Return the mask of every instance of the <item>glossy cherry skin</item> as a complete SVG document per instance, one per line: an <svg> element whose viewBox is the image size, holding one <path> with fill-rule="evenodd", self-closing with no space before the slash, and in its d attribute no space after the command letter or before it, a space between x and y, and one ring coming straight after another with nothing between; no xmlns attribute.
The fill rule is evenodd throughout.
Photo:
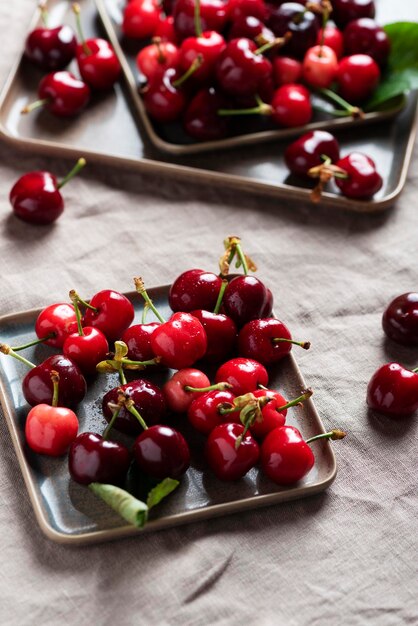
<svg viewBox="0 0 418 626"><path fill-rule="evenodd" d="M133 305L127 297L117 291L105 289L95 294L91 299L89 304L97 309L96 311L87 308L83 320L83 325L88 326L92 326L102 331L109 341L114 341L120 338L124 331L129 327L133 320L135 314Z"/></svg>
<svg viewBox="0 0 418 626"><path fill-rule="evenodd" d="M170 289L168 298L171 309L175 312L180 311L185 312L189 312L195 309L214 310L222 283L222 279L214 273L205 271L200 269L192 269L181 274L173 283Z"/></svg>
<svg viewBox="0 0 418 626"><path fill-rule="evenodd" d="M262 471L272 480L279 485L286 485L294 483L300 480L312 469L315 460L311 449L308 444L304 441L300 432L293 426L285 425L271 431L264 440L261 446L261 453L260 458Z"/></svg>
<svg viewBox="0 0 418 626"><path fill-rule="evenodd" d="M371 56L382 68L386 64L391 48L390 39L384 30L372 19L366 17L351 21L344 30L344 47L346 55L359 54L365 54Z"/></svg>
<svg viewBox="0 0 418 626"><path fill-rule="evenodd" d="M197 318L188 313L177 312L165 323L160 325L154 332L151 337L151 346L156 356L160 358L162 364L174 369L181 369L189 367L204 356L207 348L207 341L206 334L202 325Z"/></svg>
<svg viewBox="0 0 418 626"><path fill-rule="evenodd" d="M73 74L67 71L60 71L48 74L42 79L39 85L38 92L39 99L46 100L45 107L53 114L59 117L71 117L79 114L88 104L90 97L90 90L87 84L81 80L77 79Z"/></svg>
<svg viewBox="0 0 418 626"><path fill-rule="evenodd" d="M207 436L217 425L227 422L229 423L234 422L240 423L239 416L239 411L237 411L223 415L220 410L222 408L231 408L236 395L229 391L213 390L202 394L196 395L189 407L187 413L188 420L196 430Z"/></svg>
<svg viewBox="0 0 418 626"><path fill-rule="evenodd" d="M156 37L160 37L163 42L167 41L177 45L178 41L177 35L174 27L174 18L171 14L164 17L163 18L160 14L160 18L156 29L154 35Z"/></svg>
<svg viewBox="0 0 418 626"><path fill-rule="evenodd" d="M62 347L66 338L73 333L77 332L77 321L73 305L66 303L56 303L49 306L42 310L38 316L35 323L35 330L37 337L41 339L54 332L54 336L44 342L47 345L59 348Z"/></svg>
<svg viewBox="0 0 418 626"><path fill-rule="evenodd" d="M128 358L132 360L141 361L151 360L155 357L151 345L151 337L154 331L160 324L158 321L145 324L137 324L129 327L121 336L121 340L127 344L128 348Z"/></svg>
<svg viewBox="0 0 418 626"><path fill-rule="evenodd" d="M64 200L57 186L57 179L52 173L44 171L36 171L25 174L15 183L10 192L9 198L15 215L24 221L33 224L44 225L49 224L56 220L62 213L64 209Z"/></svg>
<svg viewBox="0 0 418 626"><path fill-rule="evenodd" d="M266 369L263 365L256 361L248 358L236 357L221 365L217 371L215 377L215 382L226 382L232 385L231 392L237 396L243 395L247 393L255 391L259 385L268 386L268 374Z"/></svg>
<svg viewBox="0 0 418 626"><path fill-rule="evenodd" d="M333 49L338 59L342 58L344 51L344 41L343 34L339 28L334 24L328 21L324 29L321 28L318 34L317 43L319 45L323 44Z"/></svg>
<svg viewBox="0 0 418 626"><path fill-rule="evenodd" d="M29 411L25 424L25 432L26 442L33 451L51 456L60 456L66 453L70 445L77 435L78 429L78 419L75 413L70 409L62 407L55 407L45 404L38 404Z"/></svg>
<svg viewBox="0 0 418 626"><path fill-rule="evenodd" d="M136 64L139 70L148 80L152 79L155 75L162 75L169 68L174 68L178 69L180 65L180 52L178 47L170 41L162 41L157 44L153 43L141 49L136 58Z"/></svg>
<svg viewBox="0 0 418 626"><path fill-rule="evenodd" d="M205 456L210 467L218 479L225 481L233 481L238 480L244 476L250 469L256 465L259 457L259 446L248 431L244 437L240 445L236 447L238 437L243 435L244 429L244 425L236 423L225 423L217 426L211 431L208 437L205 448Z"/></svg>
<svg viewBox="0 0 418 626"><path fill-rule="evenodd" d="M109 407L109 403L117 404L118 396L118 388L128 394L133 401L136 409L140 414L147 425L159 423L164 419L166 412L166 407L164 397L160 388L156 385L144 379L138 379L114 388L105 394L102 401L102 408L105 419L109 422L113 414L113 410ZM124 407L122 407L117 418L116 418L114 427L118 430L127 434L136 435L142 431L142 427L137 419Z"/></svg>
<svg viewBox="0 0 418 626"><path fill-rule="evenodd" d="M317 45L308 49L304 57L303 64L303 78L306 83L315 88L329 88L336 76L338 67L338 59L333 49L325 45Z"/></svg>
<svg viewBox="0 0 418 626"><path fill-rule="evenodd" d="M290 171L294 174L301 176L307 176L310 169L323 163L322 155L329 157L334 164L340 157L339 143L331 133L321 130L314 130L303 135L287 147L284 156L286 164Z"/></svg>
<svg viewBox="0 0 418 626"><path fill-rule="evenodd" d="M397 362L391 362L383 365L374 373L367 387L367 405L378 412L394 419L407 417L413 414L418 407L418 374L405 368Z"/></svg>
<svg viewBox="0 0 418 626"><path fill-rule="evenodd" d="M239 38L228 42L225 48L219 57L216 69L216 77L219 84L224 92L233 96L253 96L259 93L262 85L272 77L272 66L269 60L262 55L255 54L258 47L254 41L244 38Z"/></svg>
<svg viewBox="0 0 418 626"><path fill-rule="evenodd" d="M133 453L138 466L145 472L153 477L161 479L168 477L176 479L180 478L187 470L190 464L190 451L187 443L182 434L176 430L170 427L161 425L156 425L149 428L139 435L135 441L133 448Z"/></svg>
<svg viewBox="0 0 418 626"><path fill-rule="evenodd" d="M292 339L290 331L284 323L277 319L273 318L257 319L248 322L240 331L238 337L238 351L240 356L253 359L267 366L274 364L290 353L292 347L291 343L287 341L279 342L273 342L274 338Z"/></svg>
<svg viewBox="0 0 418 626"><path fill-rule="evenodd" d="M219 116L217 110L227 108L228 102L226 98L212 87L207 87L198 91L188 104L183 117L183 127L187 134L199 141L211 141L221 139L227 136L229 127L227 116Z"/></svg>
<svg viewBox="0 0 418 626"><path fill-rule="evenodd" d="M233 24L242 17L252 17L256 18L262 22L266 20L268 14L268 10L264 0L228 0L227 6L228 16L228 20Z"/></svg>
<svg viewBox="0 0 418 626"><path fill-rule="evenodd" d="M122 31L125 36L131 38L145 39L154 36L156 30L160 20L161 12L157 2L150 0L134 0L126 5L123 15Z"/></svg>
<svg viewBox="0 0 418 626"><path fill-rule="evenodd" d="M382 178L376 170L374 161L369 157L361 153L354 152L337 161L336 165L342 168L348 175L348 179L340 178L336 178L335 182L344 195L350 198L366 199L371 197L382 187L383 183Z"/></svg>
<svg viewBox="0 0 418 626"><path fill-rule="evenodd" d="M92 327L83 327L83 335L80 335L76 332L68 336L65 340L63 346L63 351L64 355L76 363L85 376L91 376L96 374L96 366L99 362L104 360L109 351L109 346L106 337L99 329Z"/></svg>
<svg viewBox="0 0 418 626"><path fill-rule="evenodd" d="M267 287L256 277L247 275L243 275L234 278L230 281L225 291L223 301L223 306L226 314L235 322L238 327L241 327L250 320L258 318L265 312L268 299Z"/></svg>
<svg viewBox="0 0 418 626"><path fill-rule="evenodd" d="M361 18L375 18L375 4L374 0L333 0L332 5L333 9L332 18L340 28L344 29L347 24L353 20Z"/></svg>
<svg viewBox="0 0 418 626"><path fill-rule="evenodd" d="M43 27L37 28L30 32L25 43L25 55L43 70L47 71L51 71L63 69L72 61L75 56L77 44L75 34L72 28L66 25L62 25L54 28L47 28Z"/></svg>
<svg viewBox="0 0 418 626"><path fill-rule="evenodd" d="M275 37L273 32L265 26L265 24L261 20L254 16L242 15L233 21L229 30L228 36L228 40L230 40L243 37L249 39L254 40L258 37L261 36L264 41L273 41Z"/></svg>
<svg viewBox="0 0 418 626"><path fill-rule="evenodd" d="M319 28L319 22L314 13L304 8L301 4L294 2L286 2L277 7L270 4L270 13L267 21L267 25L274 32L277 37L283 37L286 33L290 32L291 36L283 48L285 54L302 60L307 50L316 44Z"/></svg>
<svg viewBox="0 0 418 626"><path fill-rule="evenodd" d="M263 440L268 434L270 432L276 428L284 425L286 420L287 410L278 411L279 408L287 404L286 399L279 393L273 390L258 389L253 392L255 397L259 398L267 396L271 399L261 410L262 416L262 421L255 421L253 425L249 428L252 434L257 440Z"/></svg>
<svg viewBox="0 0 418 626"><path fill-rule="evenodd" d="M205 31L200 36L186 38L182 43L180 49L180 65L183 72L187 71L192 65L200 54L202 63L198 69L193 73L193 79L203 83L213 79L215 72L215 67L220 54L226 46L224 38L217 31Z"/></svg>
<svg viewBox="0 0 418 626"><path fill-rule="evenodd" d="M294 84L300 82L302 75L302 63L298 60L290 57L282 56L278 56L273 59L273 72L274 84L278 87L287 84Z"/></svg>
<svg viewBox="0 0 418 626"><path fill-rule="evenodd" d="M380 79L380 70L378 65L369 55L363 54L356 54L345 57L340 61L336 77L338 85L338 90L342 97L353 104L358 104L368 99L376 88Z"/></svg>
<svg viewBox="0 0 418 626"><path fill-rule="evenodd" d="M205 388L211 385L210 381L204 372L194 368L184 368L175 373L170 380L165 383L162 389L166 404L169 409L176 413L186 413L190 405L193 401L202 392L190 392L185 389L186 386L197 388Z"/></svg>
<svg viewBox="0 0 418 626"><path fill-rule="evenodd" d="M169 68L161 75L156 74L152 77L142 92L142 97L145 108L149 115L155 120L162 123L168 123L177 120L181 115L186 106L187 100L184 90L176 87L173 83L181 77L181 72L174 68Z"/></svg>
<svg viewBox="0 0 418 626"><path fill-rule="evenodd" d="M187 37L192 37L196 35L194 14L195 10L195 5L194 0L176 0L173 8L174 26L178 37L181 41ZM221 0L200 0L200 14L202 31L213 31L222 32L226 19L226 4Z"/></svg>
<svg viewBox="0 0 418 626"><path fill-rule="evenodd" d="M237 329L235 324L231 318L223 314L216 314L202 309L191 311L191 314L200 321L205 331L207 338L207 347L206 352L203 358L206 363L218 363L230 357L235 347L237 338Z"/></svg>
<svg viewBox="0 0 418 626"><path fill-rule="evenodd" d="M285 84L278 88L274 93L270 103L272 107L271 118L277 125L290 128L304 125L310 122L313 114L309 91L305 86L296 84Z"/></svg>
<svg viewBox="0 0 418 626"><path fill-rule="evenodd" d="M72 479L78 483L85 485L96 482L119 485L123 483L129 468L130 462L130 454L126 446L118 442L105 440L101 435L91 432L84 432L79 435L71 445L69 452L68 460L69 472Z"/></svg>
<svg viewBox="0 0 418 626"><path fill-rule="evenodd" d="M389 303L383 314L382 321L383 330L388 337L393 340L404 345L418 345L418 293L414 292L408 292L397 297Z"/></svg>
<svg viewBox="0 0 418 626"><path fill-rule="evenodd" d="M109 42L100 38L87 39L83 44L78 44L76 55L79 69L82 79L93 88L99 90L105 90L110 89L119 78L121 71L121 66L113 48Z"/></svg>
<svg viewBox="0 0 418 626"><path fill-rule="evenodd" d="M79 403L84 397L87 389L86 382L78 366L62 354L58 354L48 358L39 365L29 371L24 378L22 382L22 388L23 394L27 402L32 406L43 403L48 404L52 404L53 390L53 385L51 381L51 371L56 370L59 375L59 384L58 405L61 407L73 407Z"/></svg>

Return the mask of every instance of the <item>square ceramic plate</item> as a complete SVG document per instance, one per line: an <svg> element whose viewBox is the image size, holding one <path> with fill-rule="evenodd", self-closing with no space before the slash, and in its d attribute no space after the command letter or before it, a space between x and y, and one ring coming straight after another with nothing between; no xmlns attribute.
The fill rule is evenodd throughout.
<svg viewBox="0 0 418 626"><path fill-rule="evenodd" d="M215 478L206 467L203 453L204 437L191 431L183 417L179 417L176 427L183 432L190 444L192 455L191 467L183 478L179 487L166 500L153 510L147 525L141 531L129 525L84 487L73 482L69 476L66 458L51 458L33 453L25 443L24 424L29 408L22 395L21 381L27 370L24 365L10 357L0 355L0 397L12 439L37 520L46 536L58 542L77 545L141 534L177 525L305 497L325 490L336 477L336 464L334 454L328 441L313 443L316 462L310 473L300 482L287 488L280 488L254 468L241 480L231 483L224 483ZM101 398L105 392L118 384L117 375L102 375L90 385L85 399L77 411L80 423L80 432L92 430L101 433L106 425L101 412ZM39 311L33 310L0 318L0 342L12 345L20 345L34 338L34 324ZM270 386L280 389L287 398L296 397L306 386L292 353L271 372ZM305 438L326 431L310 398L303 406L289 410L287 421L300 429ZM149 289L149 294L163 315L169 317L170 311L167 300L168 286ZM52 349L45 346L38 346L24 351L25 357L38 364L51 353ZM142 305L137 294L127 294L136 307L136 322L140 321ZM164 382L171 373L148 374L142 373L158 384Z"/></svg>

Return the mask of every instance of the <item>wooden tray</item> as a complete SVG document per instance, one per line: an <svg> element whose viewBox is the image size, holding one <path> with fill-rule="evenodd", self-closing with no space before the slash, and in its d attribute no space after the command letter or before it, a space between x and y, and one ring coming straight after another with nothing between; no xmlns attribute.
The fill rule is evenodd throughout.
<svg viewBox="0 0 418 626"><path fill-rule="evenodd" d="M65 120L56 118L44 110L25 116L20 115L21 106L36 98L37 85L42 75L25 58L19 58L0 96L0 138L17 148L29 152L76 159L82 154L89 160L163 177L170 176L200 184L217 185L294 201L309 202L309 190L289 174L283 159L283 153L288 141L238 147L206 154L172 155L161 152L153 145L133 103L129 89L123 80L117 84L112 92L95 97L87 109L77 119ZM346 209L362 212L380 211L392 205L401 192L404 185L413 148L416 130L416 95L411 95L404 110L395 119L361 128L351 128L336 132L344 154L353 150L367 152L376 162L384 181L383 187L371 201L355 201L341 196L332 185L324 195L320 204L337 209ZM66 0L49 0L51 24L62 22L73 23L70 6ZM83 0L82 4L84 25L87 35L97 33L99 28L96 9L89 1ZM398 15L401 20L403 7L408 11L408 20L418 16L418 7L406 6L406 0L400 0L397 4ZM382 4L381 22L391 5L385 0ZM39 20L36 14L31 27ZM71 68L77 73L74 63Z"/></svg>
<svg viewBox="0 0 418 626"><path fill-rule="evenodd" d="M75 483L70 479L65 458L55 459L33 453L25 443L24 424L29 408L22 395L21 381L27 370L24 365L10 357L0 355L0 398L17 456L37 519L43 532L54 541L75 545L119 538L228 514L308 496L325 490L336 477L336 462L329 441L320 441L313 444L316 461L313 468L303 481L287 488L280 488L254 468L242 480L232 483L224 483L216 479L206 468L203 455L204 437L190 430L182 417L176 425L191 443L192 464L177 490L153 510L150 520L142 530L128 525L86 488ZM101 412L101 398L106 391L118 384L116 375L98 377L89 387L87 395L77 412L80 423L80 432L91 430L98 432L104 430L105 422ZM40 311L32 310L0 318L0 341L12 345L23 344L34 337L34 323ZM286 397L296 397L306 386L292 353L271 372L270 385L281 390ZM306 438L325 430L313 402L310 398L303 406L289 410L287 421L300 429ZM163 315L168 317L170 312L167 300L168 286L149 289L149 294ZM26 358L38 363L55 351L47 346L38 346L24 351ZM137 323L142 313L142 304L137 294L131 292L127 296L135 303ZM160 384L171 374L160 373L146 376Z"/></svg>

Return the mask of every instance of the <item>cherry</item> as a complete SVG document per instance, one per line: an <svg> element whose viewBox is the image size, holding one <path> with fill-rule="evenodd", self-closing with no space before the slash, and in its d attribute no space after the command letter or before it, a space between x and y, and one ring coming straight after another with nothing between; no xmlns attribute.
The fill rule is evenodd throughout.
<svg viewBox="0 0 418 626"><path fill-rule="evenodd" d="M333 49L325 45L317 45L308 49L303 60L303 75L304 81L314 88L323 88L329 87L336 77L338 66L338 62L337 57Z"/></svg>
<svg viewBox="0 0 418 626"><path fill-rule="evenodd" d="M331 162L336 162L339 158L339 145L335 137L330 132L319 130L314 130L303 135L287 147L284 156L286 164L290 171L296 175L307 176L310 169L323 163L322 155L325 155L330 158Z"/></svg>
<svg viewBox="0 0 418 626"><path fill-rule="evenodd" d="M170 42L174 44L178 43L177 37L174 26L174 19L172 15L168 15L164 17L160 14L160 18L157 27L156 26L154 37L159 37L162 42Z"/></svg>
<svg viewBox="0 0 418 626"><path fill-rule="evenodd" d="M348 23L359 18L374 18L375 14L375 5L374 0L333 0L332 4L333 10L333 19L340 28L344 28Z"/></svg>
<svg viewBox="0 0 418 626"><path fill-rule="evenodd" d="M180 40L196 35L195 20L195 0L176 0L173 9L174 24L177 35ZM200 18L202 31L213 31L222 32L226 19L226 4L221 0L200 0Z"/></svg>
<svg viewBox="0 0 418 626"><path fill-rule="evenodd" d="M180 65L184 72L190 68L197 58L201 57L202 61L199 68L193 74L194 79L200 82L205 82L210 81L214 77L216 64L220 54L226 46L224 38L217 32L212 30L198 33L197 36L185 38L182 43L180 49Z"/></svg>
<svg viewBox="0 0 418 626"><path fill-rule="evenodd" d="M238 357L229 360L220 366L217 371L215 377L215 382L226 382L232 385L231 392L238 396L255 391L260 385L267 386L268 382L268 374L266 369L263 365L252 359L246 358Z"/></svg>
<svg viewBox="0 0 418 626"><path fill-rule="evenodd" d="M22 109L21 113L28 113L37 108L44 107L53 114L59 117L71 117L79 114L88 104L90 97L90 89L86 83L78 79L71 73L67 71L58 71L47 74L41 81L38 88L38 96L39 100L27 105Z"/></svg>
<svg viewBox="0 0 418 626"><path fill-rule="evenodd" d="M128 357L133 360L140 361L147 361L152 359L155 357L151 345L151 337L154 331L160 324L156 322L138 324L131 326L122 334L121 339L128 347Z"/></svg>
<svg viewBox="0 0 418 626"><path fill-rule="evenodd" d="M270 5L270 14L266 24L274 32L277 37L282 37L287 33L291 33L284 49L285 54L302 60L305 54L308 49L316 44L319 28L319 23L317 18L313 12L305 9L300 3L294 2L286 2L278 6Z"/></svg>
<svg viewBox="0 0 418 626"><path fill-rule="evenodd" d="M373 19L367 18L362 18L351 21L344 30L344 47L346 55L351 55L359 53L368 55L374 59L378 65L382 67L386 64L391 48L390 40L386 33Z"/></svg>
<svg viewBox="0 0 418 626"><path fill-rule="evenodd" d="M399 343L406 345L418 345L418 293L414 292L409 292L398 296L390 302L383 313L382 322L383 329L386 335L391 339Z"/></svg>
<svg viewBox="0 0 418 626"><path fill-rule="evenodd" d="M163 394L160 388L149 381L142 379L137 379L113 389L106 393L102 401L102 408L105 419L110 422L113 414L112 405L117 405L120 391L130 397L133 402L134 407L148 424L155 424L160 422L164 417L166 411L166 407ZM114 427L118 430L125 433L135 435L141 431L141 426L136 417L132 415L126 407L122 406L114 423Z"/></svg>
<svg viewBox="0 0 418 626"><path fill-rule="evenodd" d="M50 71L62 69L68 65L75 56L76 48L77 44L75 34L72 28L66 25L61 25L53 28L49 28L46 22L46 10L44 6L41 6L41 15L45 25L36 28L30 32L25 41L25 55L43 70Z"/></svg>
<svg viewBox="0 0 418 626"><path fill-rule="evenodd" d="M332 49L333 49L338 59L342 58L344 51L344 42L343 33L338 29L336 25L328 21L325 26L325 28L321 28L318 34L317 43L319 45L323 45L327 46Z"/></svg>
<svg viewBox="0 0 418 626"><path fill-rule="evenodd" d="M49 306L42 310L38 316L35 323L35 331L38 338L43 340L46 337L50 336L50 338L45 340L44 343L54 347L61 348L66 338L77 330L77 320L74 307L67 303L56 303Z"/></svg>
<svg viewBox="0 0 418 626"><path fill-rule="evenodd" d="M136 58L136 64L140 72L149 80L156 75L162 75L169 68L178 68L180 64L180 52L178 47L169 41L162 41L158 38L154 38L153 43L141 49Z"/></svg>
<svg viewBox="0 0 418 626"><path fill-rule="evenodd" d="M273 72L274 82L277 87L287 84L294 84L300 82L302 75L302 64L299 60L285 56L278 56L273 59Z"/></svg>
<svg viewBox="0 0 418 626"><path fill-rule="evenodd" d="M227 106L227 101L224 95L211 86L198 91L188 104L183 117L183 125L187 134L199 141L211 141L224 138L228 133L228 123L227 118L218 115L218 110Z"/></svg>
<svg viewBox="0 0 418 626"><path fill-rule="evenodd" d="M381 177L377 171L374 161L369 157L361 153L353 152L338 161L335 165L340 168L346 173L346 177L336 177L335 182L345 196L351 198L366 199L372 197L382 186L383 182Z"/></svg>
<svg viewBox="0 0 418 626"><path fill-rule="evenodd" d="M264 0L228 0L227 6L228 16L228 20L232 22L233 26L241 17L252 17L256 18L262 22L266 21L268 11Z"/></svg>
<svg viewBox="0 0 418 626"><path fill-rule="evenodd" d="M240 330L238 337L238 351L241 356L253 359L267 366L277 362L290 353L293 343L305 349L310 349L310 342L297 342L292 339L290 331L284 323L274 318L268 318L266 319L256 319L249 322Z"/></svg>
<svg viewBox="0 0 418 626"><path fill-rule="evenodd" d="M29 411L25 424L25 434L26 440L30 448L35 452L52 456L60 456L66 453L70 445L77 435L79 423L76 414L70 409L63 407L58 407L59 376L58 373L52 370L51 373L51 379L54 391L52 401L52 406L45 404L39 404L35 406Z"/></svg>
<svg viewBox="0 0 418 626"><path fill-rule="evenodd" d="M289 425L284 425L271 431L264 440L261 446L261 453L260 457L262 470L271 480L280 485L284 485L291 484L300 480L312 469L315 460L314 455L310 447L303 439L301 434L297 428Z"/></svg>
<svg viewBox="0 0 418 626"><path fill-rule="evenodd" d="M229 423L233 421L233 416L236 415L239 423L239 411L235 408L233 404L235 397L233 393L227 390L214 390L196 396L188 408L187 413L188 421L192 424L195 429L207 436L218 424L225 422Z"/></svg>
<svg viewBox="0 0 418 626"><path fill-rule="evenodd" d="M265 313L266 307L266 302L268 302L269 298L266 286L257 277L246 275L241 275L232 279L227 286L224 297L223 302L225 313L240 327L249 321L260 317L262 313Z"/></svg>
<svg viewBox="0 0 418 626"><path fill-rule="evenodd" d="M379 83L380 77L380 72L379 67L370 55L362 54L355 54L343 58L339 64L336 77L339 89L339 93L348 101L356 104L365 101L373 92Z"/></svg>
<svg viewBox="0 0 418 626"><path fill-rule="evenodd" d="M17 180L10 192L9 198L15 215L24 221L29 223L42 225L49 224L56 220L62 213L64 209L64 202L60 190L66 183L82 169L86 163L85 158L81 158L74 167L61 182L58 182L54 174L44 171L36 171L25 174Z"/></svg>
<svg viewBox="0 0 418 626"><path fill-rule="evenodd" d="M177 413L185 413L195 397L200 394L198 391L194 392L190 388L203 388L203 391L207 391L205 388L210 386L210 381L204 372L193 368L185 368L176 372L169 381L165 383L162 389L165 400L168 408Z"/></svg>
<svg viewBox="0 0 418 626"><path fill-rule="evenodd" d="M138 466L144 471L151 476L162 479L167 477L174 478L179 478L188 470L190 463L190 453L188 445L181 433L171 427L160 425L156 425L148 428L136 438L133 448L133 453Z"/></svg>
<svg viewBox="0 0 418 626"><path fill-rule="evenodd" d="M91 326L102 331L109 341L113 341L120 338L124 331L129 327L133 320L135 313L133 305L127 297L116 291L107 289L99 292L93 296L88 304L78 298L78 301L88 307L84 315L83 325L87 326Z"/></svg>
<svg viewBox="0 0 418 626"><path fill-rule="evenodd" d="M271 102L271 116L273 121L280 126L289 127L303 126L311 121L312 115L312 108L309 91L302 85L292 84L285 84L278 88L274 93Z"/></svg>
<svg viewBox="0 0 418 626"><path fill-rule="evenodd" d="M162 324L155 330L151 337L151 346L156 356L160 358L162 364L175 369L181 369L192 366L195 362L204 356L207 346L207 341L206 334L202 325L197 318L188 313L177 312L173 314L169 321Z"/></svg>
<svg viewBox="0 0 418 626"><path fill-rule="evenodd" d="M252 40L244 38L240 38L229 41L219 57L216 70L216 78L223 91L228 94L235 96L252 96L259 93L262 85L272 77L272 66L269 60L264 57L261 53L257 53L258 47Z"/></svg>
<svg viewBox="0 0 418 626"><path fill-rule="evenodd" d="M161 13L158 3L153 0L133 0L126 5L123 14L122 31L125 36L131 38L145 39L154 36L160 21Z"/></svg>
<svg viewBox="0 0 418 626"><path fill-rule="evenodd" d="M183 273L175 280L170 288L168 298L171 309L175 312L189 312L195 309L213 310L215 308L220 290L222 285L222 279L214 273L198 269L192 269Z"/></svg>
<svg viewBox="0 0 418 626"><path fill-rule="evenodd" d="M286 420L287 409L293 406L297 406L310 397L313 393L311 389L307 389L298 397L288 402L284 396L276 391L267 389L257 389L252 394L257 398L262 398L266 396L271 400L261 408L261 419L257 419L251 424L250 429L253 436L260 440L264 439L268 433L276 428L284 425Z"/></svg>
<svg viewBox="0 0 418 626"><path fill-rule="evenodd" d="M130 461L130 454L126 446L118 442L108 441L100 435L93 432L83 432L72 443L70 449L68 459L69 472L73 480L80 484L87 485L93 482L98 482L108 484L122 484L129 469Z"/></svg>
<svg viewBox="0 0 418 626"><path fill-rule="evenodd" d="M245 475L257 462L259 457L259 447L257 443L248 432L244 435L244 425L235 423L225 423L217 426L211 431L208 437L205 448L205 453L208 464L218 479L225 481L234 481L239 479Z"/></svg>
<svg viewBox="0 0 418 626"><path fill-rule="evenodd" d="M194 72L191 70L181 76L180 71L175 68L168 68L162 75L156 74L150 79L146 86L141 92L145 108L151 117L155 120L162 123L167 123L172 122L179 118L186 106L187 101L185 93L181 88L184 82ZM194 70L198 67L198 62L193 66Z"/></svg>
<svg viewBox="0 0 418 626"><path fill-rule="evenodd" d="M266 27L263 21L254 16L248 15L241 15L232 22L228 35L228 39L231 40L238 38L245 38L253 40L259 43L266 43L275 39L274 33Z"/></svg>
<svg viewBox="0 0 418 626"><path fill-rule="evenodd" d="M204 328L207 338L207 348L204 357L205 362L218 363L224 360L230 356L235 346L237 337L237 330L236 325L231 318L223 314L217 313L212 313L202 309L192 311L192 315L198 319Z"/></svg>
<svg viewBox="0 0 418 626"><path fill-rule="evenodd" d="M393 362L382 365L373 375L367 387L367 405L371 408L387 416L395 419L406 417L415 412L418 407L418 378L417 369L413 370L408 370L398 363Z"/></svg>

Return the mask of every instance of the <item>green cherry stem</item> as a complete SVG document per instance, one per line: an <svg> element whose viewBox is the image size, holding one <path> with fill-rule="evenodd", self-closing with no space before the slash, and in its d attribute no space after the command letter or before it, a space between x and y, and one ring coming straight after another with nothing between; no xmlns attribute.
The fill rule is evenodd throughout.
<svg viewBox="0 0 418 626"><path fill-rule="evenodd" d="M215 307L213 312L215 315L219 314L220 309L222 304L223 297L226 289L228 285L228 281L226 279L222 279L222 284L220 289Z"/></svg>
<svg viewBox="0 0 418 626"><path fill-rule="evenodd" d="M52 407L57 407L58 405L59 389L59 380L60 380L58 372L55 370L51 370L50 375L51 380L53 385L53 392L52 401L51 403Z"/></svg>
<svg viewBox="0 0 418 626"><path fill-rule="evenodd" d="M80 5L77 3L73 3L72 8L73 12L75 15L77 32L84 52L88 56L92 54L91 50L88 46L85 39L81 22L80 14L81 12Z"/></svg>
<svg viewBox="0 0 418 626"><path fill-rule="evenodd" d="M39 108L45 105L50 101L49 98L43 98L45 99L40 99L33 102L24 106L21 110L21 114L27 114L38 108Z"/></svg>
<svg viewBox="0 0 418 626"><path fill-rule="evenodd" d="M240 109L218 109L217 114L220 116L228 116L249 115L254 114L267 115L271 115L272 111L272 107L268 103L261 102L255 107L246 108Z"/></svg>
<svg viewBox="0 0 418 626"><path fill-rule="evenodd" d="M47 29L48 27L48 12L46 4L46 0L39 2L38 6L40 13L40 17L43 24Z"/></svg>
<svg viewBox="0 0 418 626"><path fill-rule="evenodd" d="M346 435L347 433L339 429L334 429L334 430L314 436L306 440L308 444L321 439L327 439L336 440L343 439Z"/></svg>
<svg viewBox="0 0 418 626"><path fill-rule="evenodd" d="M112 416L102 436L105 441L108 438L109 434L113 427L116 420L119 415L121 409L121 405L117 404L119 405L112 405L111 409L114 409L112 415ZM112 403L109 403L109 407L110 405Z"/></svg>
<svg viewBox="0 0 418 626"><path fill-rule="evenodd" d="M203 56L199 53L185 73L176 80L172 82L172 86L177 89L183 85L197 70L201 66L203 62Z"/></svg>
<svg viewBox="0 0 418 626"><path fill-rule="evenodd" d="M218 412L222 415L227 415L236 411L240 410L239 408L232 405L231 403L226 402L219 405L218 406Z"/></svg>
<svg viewBox="0 0 418 626"><path fill-rule="evenodd" d="M149 306L147 303L145 303L143 309L141 321L142 324L145 324L146 322L147 313L148 313L150 307Z"/></svg>
<svg viewBox="0 0 418 626"><path fill-rule="evenodd" d="M283 338L273 338L272 341L274 344L281 343L288 343L299 346L305 350L307 350L311 347L311 343L309 341L305 341L299 342L291 339Z"/></svg>
<svg viewBox="0 0 418 626"><path fill-rule="evenodd" d="M296 406L300 404L309 398L313 395L313 390L310 388L308 388L298 397L288 402L284 405L275 409L279 412L281 412L291 407Z"/></svg>
<svg viewBox="0 0 418 626"><path fill-rule="evenodd" d="M200 10L200 0L195 0L194 5L194 19L195 33L197 38L201 37L202 35L201 13Z"/></svg>
<svg viewBox="0 0 418 626"><path fill-rule="evenodd" d="M11 349L15 352L20 351L33 346L37 345L55 337L56 336L56 332L52 332L42 338L37 339L22 345L15 347L14 345Z"/></svg>
<svg viewBox="0 0 418 626"><path fill-rule="evenodd" d="M253 54L261 55L265 52L271 50L272 48L283 47L286 43L292 36L291 32L289 30L283 37L279 37L265 43L256 50Z"/></svg>
<svg viewBox="0 0 418 626"><path fill-rule="evenodd" d="M415 373L418 373L418 367L415 368L411 370L411 371Z"/></svg>
<svg viewBox="0 0 418 626"><path fill-rule="evenodd" d="M361 119L364 115L363 111L358 107L351 104L344 99L339 95L333 91L327 88L320 88L316 91L324 96L329 99L338 104L354 118L359 118Z"/></svg>
<svg viewBox="0 0 418 626"><path fill-rule="evenodd" d="M144 283L141 277L134 277L134 282L135 288L139 295L141 295L149 309L150 309L161 323L165 323L165 320L158 311L146 291Z"/></svg>
<svg viewBox="0 0 418 626"><path fill-rule="evenodd" d="M224 391L232 388L232 385L226 382L219 382L221 383L213 384L213 385L201 388L196 388L188 385L184 386L184 390L187 392L199 392L203 393L216 390Z"/></svg>
<svg viewBox="0 0 418 626"><path fill-rule="evenodd" d="M127 398L124 403L125 407L139 422L141 426L145 431L149 428L140 414L135 407L134 404L133 400L129 398Z"/></svg>
<svg viewBox="0 0 418 626"><path fill-rule="evenodd" d="M6 344L1 343L0 346L0 353L11 356L17 360L23 363L31 369L33 369L37 366L31 362L21 355L13 350L11 347Z"/></svg>
<svg viewBox="0 0 418 626"><path fill-rule="evenodd" d="M82 325L81 315L79 307L79 297L75 290L70 290L69 295L71 301L74 307L77 323L78 332L79 336L84 336L84 333Z"/></svg>
<svg viewBox="0 0 418 626"><path fill-rule="evenodd" d="M79 173L82 168L86 165L86 161L84 157L80 157L77 162L67 175L58 183L57 188L60 189L65 185L75 176Z"/></svg>

